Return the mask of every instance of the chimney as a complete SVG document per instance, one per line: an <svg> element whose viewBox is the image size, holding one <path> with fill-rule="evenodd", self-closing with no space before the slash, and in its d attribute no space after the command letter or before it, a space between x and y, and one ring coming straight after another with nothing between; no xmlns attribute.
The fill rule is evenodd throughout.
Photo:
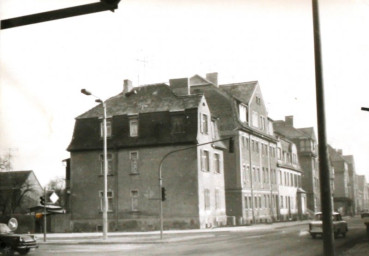
<svg viewBox="0 0 369 256"><path fill-rule="evenodd" d="M206 75L206 79L212 83L216 86L218 87L218 73L216 72L212 72L214 73L207 73Z"/></svg>
<svg viewBox="0 0 369 256"><path fill-rule="evenodd" d="M127 92L131 91L132 87L133 89L132 81L127 79L124 80L123 89L123 93L127 93Z"/></svg>
<svg viewBox="0 0 369 256"><path fill-rule="evenodd" d="M169 81L171 89L177 96L181 96L190 95L190 86L189 79L187 78L180 78L176 79L170 79Z"/></svg>
<svg viewBox="0 0 369 256"><path fill-rule="evenodd" d="M287 126L293 127L293 116L285 116L285 122Z"/></svg>
<svg viewBox="0 0 369 256"><path fill-rule="evenodd" d="M337 152L341 157L343 153L342 149L337 149Z"/></svg>

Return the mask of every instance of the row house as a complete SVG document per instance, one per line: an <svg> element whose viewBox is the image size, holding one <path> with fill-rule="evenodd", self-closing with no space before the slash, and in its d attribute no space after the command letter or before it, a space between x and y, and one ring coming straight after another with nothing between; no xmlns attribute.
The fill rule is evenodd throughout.
<svg viewBox="0 0 369 256"><path fill-rule="evenodd" d="M282 136L276 133L278 137L277 150L277 167L279 190L279 218L277 219L283 220L302 219L306 213L306 208L307 204L305 191L301 188L302 184L302 171L299 164L297 147L293 142Z"/></svg>
<svg viewBox="0 0 369 256"><path fill-rule="evenodd" d="M217 73L208 73L205 78L198 75L190 77L191 93L203 94L209 104L210 111L218 118L218 127L220 135L224 138L231 136L235 138L234 153L224 152L225 183L227 216L239 225L253 223L274 221L279 217L278 206L279 198L277 164L277 140L274 134L272 121L269 117L258 81L218 85Z"/></svg>
<svg viewBox="0 0 369 256"><path fill-rule="evenodd" d="M299 162L302 171L301 175L302 183L302 189L306 192L307 208L310 214L320 210L320 194L319 171L318 162L317 141L313 127L301 128L295 128L293 122L293 116L286 116L284 120L278 120L274 121L273 125L275 132L282 135L292 141L297 147L298 162Z"/></svg>
<svg viewBox="0 0 369 256"><path fill-rule="evenodd" d="M353 214L353 200L351 194L350 182L349 167L348 163L345 159L342 154L342 150L335 150L332 146L328 145L328 150L331 161L334 168L334 188L335 186L334 195L334 210L340 212L345 215L349 215Z"/></svg>
<svg viewBox="0 0 369 256"><path fill-rule="evenodd" d="M367 196L369 195L365 195L367 183L366 184L366 179L365 175L357 175L357 192L358 190L357 197L357 209L358 213L368 208L365 208L365 198L366 200L368 199Z"/></svg>
<svg viewBox="0 0 369 256"><path fill-rule="evenodd" d="M349 191L349 197L352 201L352 213L354 216L357 212L357 205L359 204L358 199L358 190L357 177L355 169L355 164L353 155L344 155L342 156L347 163L348 167L348 175L349 179L348 183Z"/></svg>
<svg viewBox="0 0 369 256"><path fill-rule="evenodd" d="M162 166L163 186L166 190L166 199L163 203L164 228L201 228L226 225L226 214L223 151L226 147L222 142L208 143L219 139L218 128L218 117L211 112L206 98L199 94L190 94L189 79L172 79L169 86L165 84L155 84L133 88L131 82L125 79L123 92L105 101L107 113L108 161L108 210L109 230L150 230L159 228L160 198L158 168L164 156L180 149L165 159ZM68 149L70 153L70 182L69 180L71 222L74 231L90 231L101 230L103 195L103 164L102 145L103 133L102 124L103 108L101 104L76 118L73 136Z"/></svg>

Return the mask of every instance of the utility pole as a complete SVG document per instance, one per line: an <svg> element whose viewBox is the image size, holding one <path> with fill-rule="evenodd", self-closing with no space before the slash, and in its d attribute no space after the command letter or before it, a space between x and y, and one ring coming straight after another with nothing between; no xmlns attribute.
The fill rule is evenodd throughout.
<svg viewBox="0 0 369 256"><path fill-rule="evenodd" d="M318 0L312 0L313 21L314 31L314 42L315 64L316 91L317 117L319 147L319 158L320 178L321 200L321 204L323 219L323 248L325 256L334 256L335 254L333 233L332 214L331 194L330 187L330 176L327 152L326 131L325 118L324 95L323 73L320 34L319 11Z"/></svg>
<svg viewBox="0 0 369 256"><path fill-rule="evenodd" d="M43 228L44 234L43 239L45 243L46 241L47 225L46 212L47 214L46 209L47 200L46 195L46 187L44 187L44 201L45 199L43 214L44 227Z"/></svg>

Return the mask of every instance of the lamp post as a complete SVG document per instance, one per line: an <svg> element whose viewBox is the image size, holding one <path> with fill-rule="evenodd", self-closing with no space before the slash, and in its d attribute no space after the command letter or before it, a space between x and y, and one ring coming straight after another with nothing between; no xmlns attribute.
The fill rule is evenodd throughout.
<svg viewBox="0 0 369 256"><path fill-rule="evenodd" d="M96 98L96 102L102 103L103 109L103 151L104 165L103 163L104 171L103 175L104 179L103 202L103 239L105 240L107 239L108 225L108 217L107 213L108 209L107 186L107 134L106 113L106 107L105 102L98 97L94 95L90 92L83 88L80 92L88 96L92 96Z"/></svg>

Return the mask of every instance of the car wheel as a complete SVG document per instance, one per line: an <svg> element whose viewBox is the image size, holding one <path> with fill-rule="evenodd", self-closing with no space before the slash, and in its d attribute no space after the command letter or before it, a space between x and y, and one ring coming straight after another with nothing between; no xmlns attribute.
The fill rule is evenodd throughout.
<svg viewBox="0 0 369 256"><path fill-rule="evenodd" d="M316 238L316 234L311 234L312 238L315 239Z"/></svg>
<svg viewBox="0 0 369 256"><path fill-rule="evenodd" d="M19 249L18 252L20 255L25 255L31 250L28 248L26 249Z"/></svg>
<svg viewBox="0 0 369 256"><path fill-rule="evenodd" d="M6 246L1 250L3 251L1 251L4 256L13 256L14 254L14 250L10 247L12 246Z"/></svg>

